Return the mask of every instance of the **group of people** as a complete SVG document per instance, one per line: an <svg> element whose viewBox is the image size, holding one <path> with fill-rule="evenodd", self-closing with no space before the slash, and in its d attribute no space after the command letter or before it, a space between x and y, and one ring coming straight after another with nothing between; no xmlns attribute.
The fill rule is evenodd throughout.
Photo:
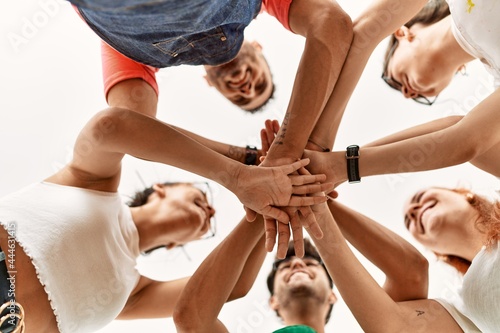
<svg viewBox="0 0 500 333"><path fill-rule="evenodd" d="M413 195L404 206L404 224L414 238L439 258L457 269L464 277L459 297L453 300L428 298L428 262L422 254L396 233L340 203L335 187L346 181L357 183L365 176L436 169L469 162L493 176L500 177L500 131L495 130L500 95L497 89L465 116L448 117L406 129L363 146L352 145L341 151L332 151L342 116L363 69L378 43L391 37L381 75L386 84L419 103L431 105L457 72L472 59L480 59L495 79L495 89L500 83L500 54L496 41L500 32L495 1L420 0L406 3L395 0L375 0L357 17L351 19L337 3L329 0L171 1L124 0L111 2L99 0L70 0L80 18L101 38L105 95L109 107L95 114L79 133L70 162L55 174L0 199L0 326L0 332L51 332L74 333L95 331L116 319L160 318L173 316L178 332L228 332L218 317L225 302L245 296L252 286L268 251L276 250L276 258L267 281L271 295L269 305L283 319L283 332L323 332L337 298L332 289L334 284L364 332L499 332L500 248L500 203L464 189L426 188ZM258 43L244 41L244 28L263 10L276 17L287 30L305 37L305 45L284 120L267 122L261 132L262 148L237 147L206 138L157 120L158 86L154 75L160 68L181 65L205 65L208 81L226 98L248 112L262 108L275 91L271 73ZM157 281L141 275L136 268L136 257L159 247L172 248L204 237L211 229L211 218L215 213L204 192L189 183L158 183L138 193L129 207L117 195L123 159L126 155L174 166L211 179L234 193L245 207L245 216L209 255L191 277L170 281ZM387 275L382 287L371 277L347 245L348 241ZM432 142L436 147L425 160L402 170L395 161Z"/></svg>

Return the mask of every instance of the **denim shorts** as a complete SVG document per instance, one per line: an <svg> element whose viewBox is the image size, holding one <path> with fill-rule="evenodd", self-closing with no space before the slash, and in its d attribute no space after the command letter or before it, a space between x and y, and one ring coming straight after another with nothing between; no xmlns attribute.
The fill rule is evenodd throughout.
<svg viewBox="0 0 500 333"><path fill-rule="evenodd" d="M104 0L69 0L73 5L77 6L83 18L91 28L107 43L119 52L136 61L158 68L173 66L184 64L193 65L216 65L226 63L235 57L240 49L244 38L244 30L260 11L261 0L118 0L114 1Z"/></svg>

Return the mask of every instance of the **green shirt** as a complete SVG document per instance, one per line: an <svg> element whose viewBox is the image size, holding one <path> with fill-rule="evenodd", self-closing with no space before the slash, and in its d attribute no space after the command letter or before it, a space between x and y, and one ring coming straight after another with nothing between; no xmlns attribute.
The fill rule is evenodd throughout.
<svg viewBox="0 0 500 333"><path fill-rule="evenodd" d="M294 325L292 326L288 326L278 330L277 330L272 333L316 333L316 331L308 326L302 325Z"/></svg>

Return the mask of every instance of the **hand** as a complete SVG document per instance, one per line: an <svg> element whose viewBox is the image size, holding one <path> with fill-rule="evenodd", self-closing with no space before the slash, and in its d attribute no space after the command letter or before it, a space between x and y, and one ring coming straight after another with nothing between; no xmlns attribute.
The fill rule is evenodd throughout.
<svg viewBox="0 0 500 333"><path fill-rule="evenodd" d="M284 209L291 218L289 225L285 225L272 219L265 218L265 223L266 241L265 245L267 251L271 252L274 248L276 236L278 237L278 241L277 258L284 258L287 252L291 228L294 242L295 255L301 258L304 254L304 248L302 228L306 229L306 231L317 239L321 239L323 237L323 233L316 219L315 208L319 205L312 205L307 207L288 207ZM336 191L331 191L328 196L323 193L317 193L313 195L323 196L332 198L336 198L338 194ZM305 168L301 168L298 174L305 175L311 175Z"/></svg>
<svg viewBox="0 0 500 333"><path fill-rule="evenodd" d="M283 209L290 218L290 226L280 223L276 224L276 220L266 217L266 250L270 252L274 249L276 236L278 233L278 246L277 257L285 258L288 247L288 243L290 236L290 227L292 232L294 241L295 255L302 257L304 254L302 227L306 228L307 231L315 234L317 238L322 238L322 232L318 225L312 212L308 207L288 207ZM265 120L265 128L261 130L261 134L262 150L267 153L275 138L280 128L278 121Z"/></svg>
<svg viewBox="0 0 500 333"><path fill-rule="evenodd" d="M311 150L305 150L302 158L308 158L311 160L309 165L307 166L307 170L314 174L322 173L326 175L326 180L333 183L336 187L346 181L347 179L345 152L319 152Z"/></svg>
<svg viewBox="0 0 500 333"><path fill-rule="evenodd" d="M262 154L264 158L261 158L261 162L263 161L273 142L280 128L279 122L276 120L269 120L269 119L265 121L265 128L263 128L260 132L261 141L262 147Z"/></svg>
<svg viewBox="0 0 500 333"><path fill-rule="evenodd" d="M304 195L331 190L334 184L328 183L322 183L326 177L323 175L306 175L292 174L309 163L309 160L300 160L291 164L274 167L265 167L243 166L237 178L237 184L234 192L246 207L247 214L247 218L250 222L255 219L256 212L268 218L273 218L283 223L288 223L290 219L287 213L278 207L292 206L299 207L314 205L326 201L326 197L318 196L304 196Z"/></svg>

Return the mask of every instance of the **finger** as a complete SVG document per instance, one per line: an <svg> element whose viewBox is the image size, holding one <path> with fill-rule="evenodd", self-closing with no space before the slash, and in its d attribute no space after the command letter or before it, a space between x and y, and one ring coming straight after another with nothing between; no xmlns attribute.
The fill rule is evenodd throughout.
<svg viewBox="0 0 500 333"><path fill-rule="evenodd" d="M277 223L275 219L265 217L264 223L265 233L265 247L266 251L271 252L273 251L276 240L277 230Z"/></svg>
<svg viewBox="0 0 500 333"><path fill-rule="evenodd" d="M288 224L277 223L278 237L278 245L277 256L280 260L281 259L285 258L288 251L288 245L290 237L290 229Z"/></svg>
<svg viewBox="0 0 500 333"><path fill-rule="evenodd" d="M245 206L244 207L247 221L252 222L256 219L257 215L258 214L254 211L250 209Z"/></svg>
<svg viewBox="0 0 500 333"><path fill-rule="evenodd" d="M333 185L332 183L325 183L321 184L312 184L296 186L293 186L292 191L293 195L315 194L321 192L329 191L332 189Z"/></svg>
<svg viewBox="0 0 500 333"><path fill-rule="evenodd" d="M295 215L291 218L290 226L292 230L293 239L295 252L295 256L302 258L304 255L304 248L303 233L301 219L299 212L298 210Z"/></svg>
<svg viewBox="0 0 500 333"><path fill-rule="evenodd" d="M267 133L265 129L262 129L260 132L261 143L262 149L263 154L266 155L269 149L270 145L267 137Z"/></svg>
<svg viewBox="0 0 500 333"><path fill-rule="evenodd" d="M305 197L303 196L297 196L293 195L290 199L288 205L289 206L299 207L300 206L309 206L319 204L327 201L328 198L325 196L309 196Z"/></svg>
<svg viewBox="0 0 500 333"><path fill-rule="evenodd" d="M326 175L322 174L317 174L319 175L289 175L290 180L293 186L294 185L298 185L309 184L319 182L324 182L326 179ZM333 183L330 183L331 185L330 189L333 189Z"/></svg>
<svg viewBox="0 0 500 333"><path fill-rule="evenodd" d="M311 208L309 207L300 207L299 210L301 217L302 226L304 227L309 234L317 239L321 239L323 237L323 233L321 229Z"/></svg>
<svg viewBox="0 0 500 333"><path fill-rule="evenodd" d="M268 139L272 140L269 142L271 142L274 140L276 132L274 130L274 126L273 121L269 120L267 120L265 124L266 124L266 127L265 127L267 134Z"/></svg>
<svg viewBox="0 0 500 333"><path fill-rule="evenodd" d="M311 173L304 167L302 167L297 170L298 174L303 175L311 175Z"/></svg>
<svg viewBox="0 0 500 333"><path fill-rule="evenodd" d="M279 132L280 128L279 121L275 119L273 120L272 121L272 126L275 134L277 134Z"/></svg>
<svg viewBox="0 0 500 333"><path fill-rule="evenodd" d="M283 223L288 224L289 221L289 217L287 213L282 210L275 207L270 206L266 206L262 211L262 215L267 216L276 220Z"/></svg>
<svg viewBox="0 0 500 333"><path fill-rule="evenodd" d="M338 196L338 192L336 190L332 190L334 191L331 191L327 193L329 197L330 196L332 198L336 199Z"/></svg>
<svg viewBox="0 0 500 333"><path fill-rule="evenodd" d="M281 169L287 174L293 173L302 167L303 167L309 164L310 161L307 157L306 159L302 159L295 162L291 164L287 165L280 166Z"/></svg>

